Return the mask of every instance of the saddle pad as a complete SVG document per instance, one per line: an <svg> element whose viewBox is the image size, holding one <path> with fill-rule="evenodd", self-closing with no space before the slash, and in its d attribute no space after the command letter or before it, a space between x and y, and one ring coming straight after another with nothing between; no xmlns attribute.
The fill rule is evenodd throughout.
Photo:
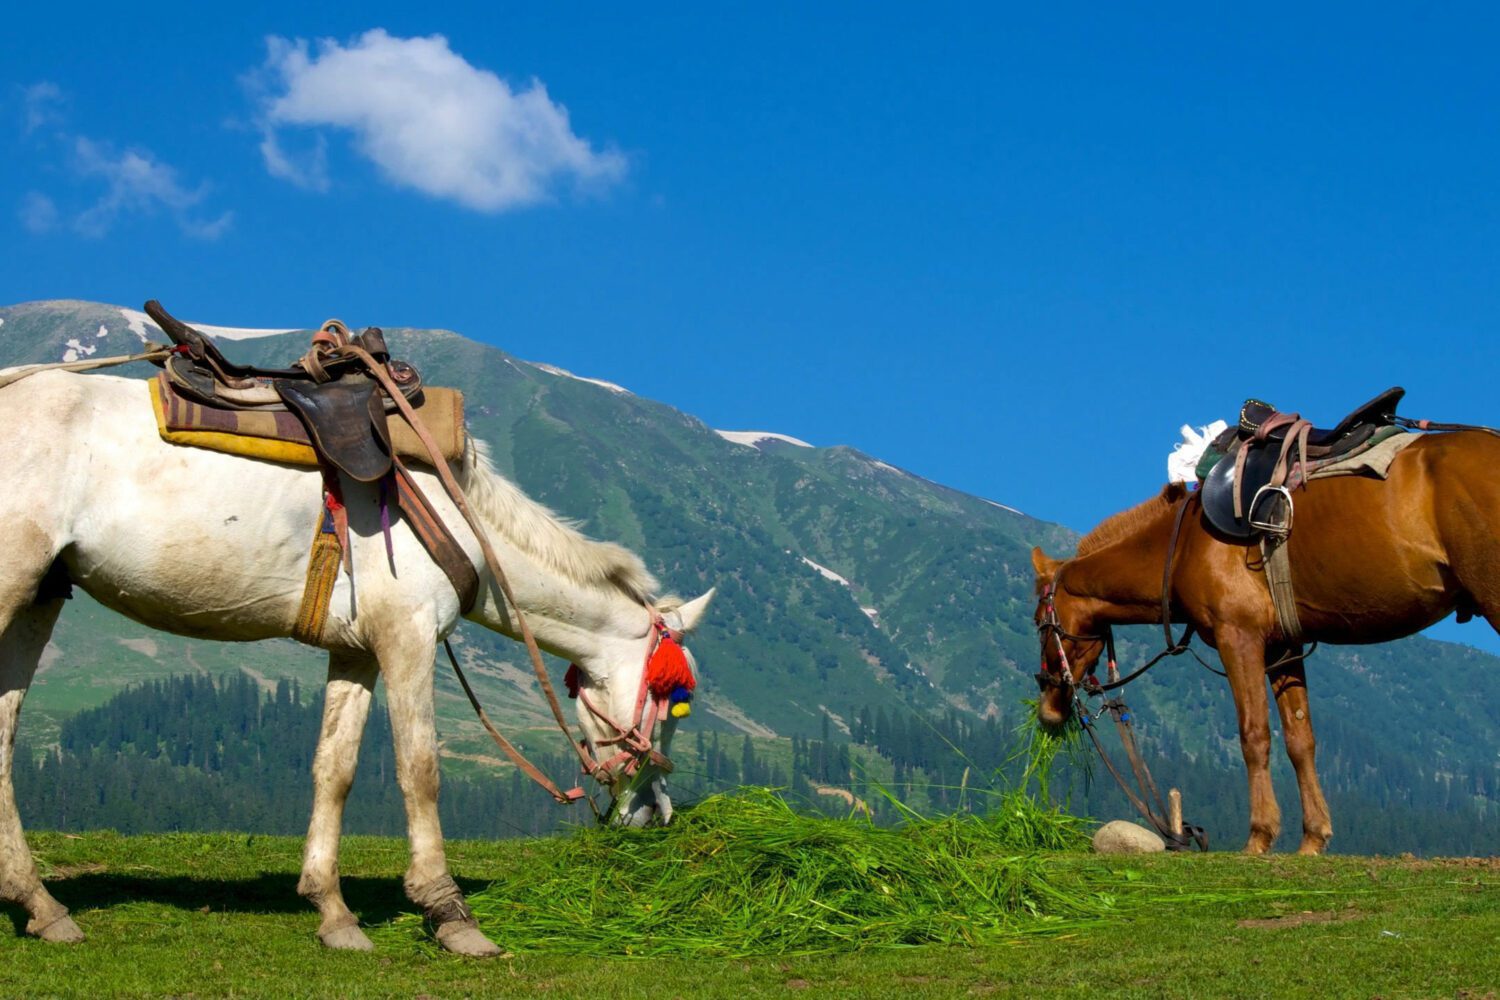
<svg viewBox="0 0 1500 1000"><path fill-rule="evenodd" d="M149 383L153 411L161 438L169 443L200 447L220 452L316 468L318 461L307 433L299 419L291 412L267 410L223 410L206 407L179 395L163 373ZM461 461L466 437L461 390L424 386L422 404L414 408L418 418L439 447L445 461ZM430 464L427 452L414 431L398 416L389 421L393 449L399 458Z"/></svg>
<svg viewBox="0 0 1500 1000"><path fill-rule="evenodd" d="M1313 480L1327 477L1347 475L1372 475L1383 480L1387 477L1391 463L1399 452L1423 436L1393 427L1378 432L1369 446L1353 455L1343 457L1323 465L1314 465L1307 478Z"/></svg>

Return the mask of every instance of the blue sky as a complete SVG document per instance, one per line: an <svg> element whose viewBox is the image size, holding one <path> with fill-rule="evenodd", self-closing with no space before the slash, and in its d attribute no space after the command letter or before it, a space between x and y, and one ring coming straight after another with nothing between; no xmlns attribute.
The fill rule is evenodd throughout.
<svg viewBox="0 0 1500 1000"><path fill-rule="evenodd" d="M441 326L671 403L723 429L772 429L820 444L848 444L925 476L1080 529L1156 490L1179 424L1227 417L1252 393L1326 423L1390 384L1406 385L1411 416L1500 423L1496 396L1500 122L1494 7L1262 6L1239 12L1183 6L723 5L704 13L579 5L558 16L534 5L362 5L346 14L275 2L259 5L25 6L9 14L0 78L0 302L69 296L132 305L157 296L180 315L229 326L308 326L336 314L356 324ZM1480 643L1480 625L1443 635Z"/></svg>

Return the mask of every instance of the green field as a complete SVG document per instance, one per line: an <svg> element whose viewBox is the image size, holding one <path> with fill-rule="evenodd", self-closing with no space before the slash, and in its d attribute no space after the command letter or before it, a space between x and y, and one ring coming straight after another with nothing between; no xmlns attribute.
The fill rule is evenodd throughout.
<svg viewBox="0 0 1500 1000"><path fill-rule="evenodd" d="M11 934L0 935L0 995L391 996L517 995L638 997L796 995L925 997L966 995L1200 997L1488 997L1500 988L1500 860L1424 861L1386 858L1207 855L1108 860L1081 853L1048 854L1046 865L1061 878L1103 887L1113 898L1110 916L972 947L920 946L805 956L631 958L620 949L579 949L575 955L523 950L488 963L436 955L399 919L409 910L399 885L407 854L400 839L350 838L342 864L346 896L368 925L397 920L396 927L375 930L375 954L330 954L315 941L316 915L295 895L300 840L238 834L135 837L33 833L30 840L55 895L69 906L90 940L79 947L52 946ZM455 873L469 893L550 866L570 841L452 842L448 848ZM506 928L490 923L484 928L506 947Z"/></svg>

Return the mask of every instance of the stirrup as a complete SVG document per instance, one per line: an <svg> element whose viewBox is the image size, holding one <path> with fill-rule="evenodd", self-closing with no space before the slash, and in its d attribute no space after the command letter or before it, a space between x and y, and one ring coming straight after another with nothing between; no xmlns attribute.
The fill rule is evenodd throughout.
<svg viewBox="0 0 1500 1000"><path fill-rule="evenodd" d="M1293 500L1289 489L1283 485L1266 484L1257 490L1247 511L1247 522L1252 529L1263 531L1282 540L1289 536L1292 527L1293 511ZM1268 520L1256 520L1253 513L1258 509L1263 497L1266 493L1279 494L1286 502L1284 524Z"/></svg>

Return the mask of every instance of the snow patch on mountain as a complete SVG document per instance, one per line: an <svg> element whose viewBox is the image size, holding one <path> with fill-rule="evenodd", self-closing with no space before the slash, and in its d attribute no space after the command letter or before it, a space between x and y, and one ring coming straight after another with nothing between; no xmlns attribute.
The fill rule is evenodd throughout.
<svg viewBox="0 0 1500 1000"><path fill-rule="evenodd" d="M983 498L978 498L984 502L1012 513L1023 516L1027 516L1021 511L1013 507Z"/></svg>
<svg viewBox="0 0 1500 1000"><path fill-rule="evenodd" d="M148 342L150 338L146 328L148 324L153 329L158 329L153 321L144 313L139 311L121 308L120 312L127 321L128 329L137 336L142 343Z"/></svg>
<svg viewBox="0 0 1500 1000"><path fill-rule="evenodd" d="M617 394L631 394L629 390L617 384L603 380L580 376L560 367L538 362L525 362L533 367L553 375L599 386Z"/></svg>
<svg viewBox="0 0 1500 1000"><path fill-rule="evenodd" d="M276 329L259 329L215 326L206 324L190 323L192 327L216 340L246 340L298 332L298 328Z"/></svg>
<svg viewBox="0 0 1500 1000"><path fill-rule="evenodd" d="M804 557L800 557L802 562L816 571L824 577L845 587L852 587L851 582L839 574Z"/></svg>
<svg viewBox="0 0 1500 1000"><path fill-rule="evenodd" d="M774 440L800 447L809 448L815 447L804 441L791 436L767 431L729 431L717 429L713 432L726 440L739 445L758 448L759 441Z"/></svg>
<svg viewBox="0 0 1500 1000"><path fill-rule="evenodd" d="M226 327L195 323L189 323L188 325L216 340L245 340L297 332L297 328L277 329L267 329ZM149 342L153 337L147 327L161 335L160 329L146 313L121 307L120 312L127 321L128 328L143 343ZM101 336L105 335L101 327Z"/></svg>
<svg viewBox="0 0 1500 1000"><path fill-rule="evenodd" d="M97 352L97 345L85 345L77 338L71 338L66 343L66 349L62 356L62 362L74 362Z"/></svg>

